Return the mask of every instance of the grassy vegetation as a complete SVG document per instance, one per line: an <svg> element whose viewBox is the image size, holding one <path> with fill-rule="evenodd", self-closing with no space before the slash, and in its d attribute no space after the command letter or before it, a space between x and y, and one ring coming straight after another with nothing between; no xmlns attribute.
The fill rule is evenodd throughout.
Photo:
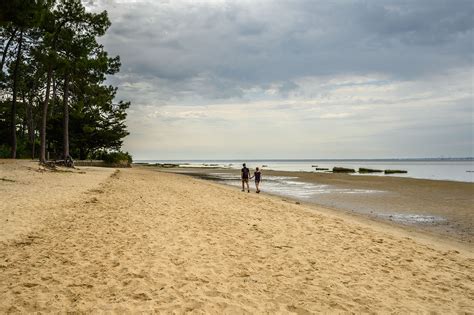
<svg viewBox="0 0 474 315"><path fill-rule="evenodd" d="M125 165L130 166L132 162L132 156L127 152L125 152L119 151L109 152L104 151L97 155L98 159L102 160L106 163L110 165Z"/></svg>

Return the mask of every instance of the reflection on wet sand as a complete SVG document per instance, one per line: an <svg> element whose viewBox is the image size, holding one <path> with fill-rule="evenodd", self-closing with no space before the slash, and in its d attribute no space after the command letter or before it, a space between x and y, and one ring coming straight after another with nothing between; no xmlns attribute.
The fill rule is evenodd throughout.
<svg viewBox="0 0 474 315"><path fill-rule="evenodd" d="M298 198L311 198L319 194L355 194L378 193L382 193L383 191L364 189L344 189L329 185L321 184L316 184L302 181L298 181L298 177L290 176L274 176L270 175L265 177L265 190L269 193ZM209 178L229 185L241 187L241 183L239 175L219 172L209 173Z"/></svg>

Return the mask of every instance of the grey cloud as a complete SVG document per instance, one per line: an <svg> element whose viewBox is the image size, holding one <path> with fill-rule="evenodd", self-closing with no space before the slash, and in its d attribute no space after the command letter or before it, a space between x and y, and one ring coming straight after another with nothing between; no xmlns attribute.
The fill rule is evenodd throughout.
<svg viewBox="0 0 474 315"><path fill-rule="evenodd" d="M458 36L465 37L464 39L468 40L468 35L472 33L473 24L472 19L474 8L472 1L465 1L461 0L449 1L436 0L430 1L425 0L423 1L402 1L398 4L393 2L389 3L379 2L371 6L367 6L366 15L360 17L361 22L367 31L373 31L383 37L390 38L397 37L403 42L408 44L437 45L449 41L455 41Z"/></svg>
<svg viewBox="0 0 474 315"><path fill-rule="evenodd" d="M253 85L262 86L281 81L287 87L296 87L292 80L304 76L336 75L342 73L362 74L367 73L383 73L396 79L411 78L466 65L472 60L472 51L473 7L471 2L458 0L454 1L320 1L307 0L297 1L228 2L222 5L189 2L185 5L174 5L170 2L121 3L111 7L110 13L113 23L111 31L103 41L114 52L121 55L124 67L138 76L153 76L173 82L181 82L207 74L208 98L240 97L239 90ZM202 94L203 86L197 86L200 90L194 92Z"/></svg>
<svg viewBox="0 0 474 315"><path fill-rule="evenodd" d="M324 147L326 151L343 155L361 151L360 147L370 148L380 156L435 155L449 151L453 155L468 155L472 150L472 90L474 9L473 1L455 0L298 0L290 1L280 0L198 1L186 0L162 1L140 0L131 2L115 0L87 0L88 6L94 10L108 9L112 27L102 41L108 51L121 56L122 68L121 73L109 80L119 87L118 97L131 100L133 113L129 115L132 134L139 134L163 149L175 150L179 146L170 140L181 139L182 151L195 152L188 139L199 132L206 145L213 146L212 141L229 145L224 152L236 152L245 149L237 145L241 127L258 136L257 141L267 144L261 150L280 150L281 146L294 149L295 156L310 157L312 144L322 143L321 138L329 137ZM214 113L208 117L190 109L200 105ZM143 154L151 146L143 140ZM279 139L272 149L271 144L275 137Z"/></svg>

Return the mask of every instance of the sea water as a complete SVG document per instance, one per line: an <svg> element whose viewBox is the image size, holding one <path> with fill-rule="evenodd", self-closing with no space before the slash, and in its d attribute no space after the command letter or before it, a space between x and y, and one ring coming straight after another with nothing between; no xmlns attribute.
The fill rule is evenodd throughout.
<svg viewBox="0 0 474 315"><path fill-rule="evenodd" d="M386 175L382 173L362 174L364 175L381 176L409 177L413 178L437 180L447 180L465 182L474 182L474 158L467 158L463 159L409 159L357 160L253 160L143 160L135 162L152 163L168 163L179 164L185 167L207 167L211 166L238 169L242 168L242 163L246 163L249 168L253 169L258 166L264 170L292 171L317 172L315 167L331 169L334 167L340 167L351 168L357 170L360 168L367 168L383 170L389 169L394 170L406 170L407 174L396 174ZM355 176L360 175L356 173Z"/></svg>

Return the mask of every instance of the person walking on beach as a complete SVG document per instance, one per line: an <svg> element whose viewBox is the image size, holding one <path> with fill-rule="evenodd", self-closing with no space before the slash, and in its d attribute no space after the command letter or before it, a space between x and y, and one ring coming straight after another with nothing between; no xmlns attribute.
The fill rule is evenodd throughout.
<svg viewBox="0 0 474 315"><path fill-rule="evenodd" d="M243 167L241 170L242 189L242 191L245 191L244 185L245 183L247 187L247 191L250 192L249 185L248 180L249 182L249 178L250 170L247 168L245 163L243 163Z"/></svg>
<svg viewBox="0 0 474 315"><path fill-rule="evenodd" d="M261 172L257 166L255 173L254 171L254 176L250 177L252 178L250 179L255 178L256 193L260 193L259 186L261 179Z"/></svg>

